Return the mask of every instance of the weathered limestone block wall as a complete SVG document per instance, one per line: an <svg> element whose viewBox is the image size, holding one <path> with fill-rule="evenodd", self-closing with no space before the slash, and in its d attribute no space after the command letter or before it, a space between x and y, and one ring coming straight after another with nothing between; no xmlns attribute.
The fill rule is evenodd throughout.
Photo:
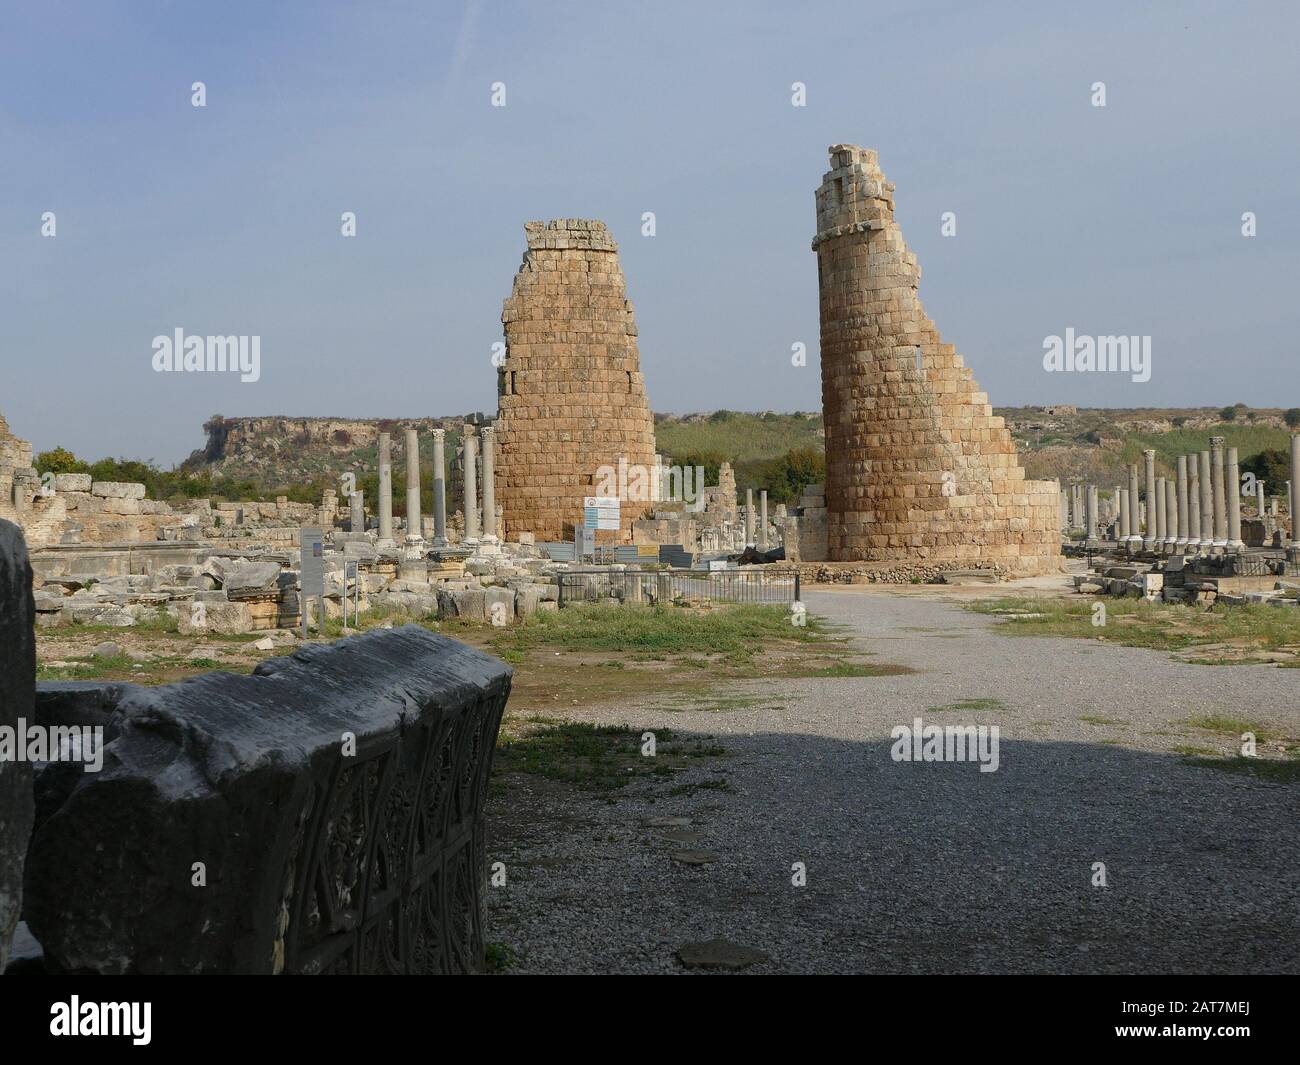
<svg viewBox="0 0 1300 1065"><path fill-rule="evenodd" d="M19 439L12 434L4 418L0 414L0 519L22 524L22 513L15 505L15 487L21 497L31 496L39 487L39 480L32 466L32 449L30 443Z"/></svg>
<svg viewBox="0 0 1300 1065"><path fill-rule="evenodd" d="M19 718L34 723L34 699L36 667L32 573L21 531L12 523L0 519L0 726L17 734ZM24 864L33 822L31 763L16 758L11 750L0 761L0 973L7 964L11 939L22 910Z"/></svg>
<svg viewBox="0 0 1300 1065"><path fill-rule="evenodd" d="M654 461L654 424L639 364L636 326L615 243L603 222L573 219L526 223L527 249L502 313L507 351L499 373L499 412L496 428L497 501L503 510L506 539L517 540L521 533L534 533L539 541L572 540L574 523L581 521L583 496L593 495L596 470L607 465L617 469L620 457L649 471ZM626 500L621 509L621 538L626 540L645 507Z"/></svg>
<svg viewBox="0 0 1300 1065"><path fill-rule="evenodd" d="M819 267L823 401L827 462L828 555L831 561L921 561L986 566L1021 575L1058 567L1060 543L1057 482L1026 480L1012 438L952 346L943 342L916 295L921 272L894 219L893 186L880 171L875 151L851 145L832 145L830 167L816 193L817 233L813 241Z"/></svg>
<svg viewBox="0 0 1300 1065"><path fill-rule="evenodd" d="M511 670L496 658L410 624L301 650L260 664L251 676L212 673L165 687L106 686L103 697L70 699L66 684L37 694L48 715L111 716L101 771L53 765L36 777L38 823L32 839L25 879L27 921L53 969L102 973L429 973L477 971L483 963L482 891L486 877L484 798L497 731L510 688ZM200 862L205 886L195 884Z"/></svg>

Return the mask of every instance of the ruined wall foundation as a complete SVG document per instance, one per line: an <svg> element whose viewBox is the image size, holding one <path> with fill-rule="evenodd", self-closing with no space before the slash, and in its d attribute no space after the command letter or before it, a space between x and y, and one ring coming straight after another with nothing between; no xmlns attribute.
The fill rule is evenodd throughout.
<svg viewBox="0 0 1300 1065"><path fill-rule="evenodd" d="M821 324L821 356L827 464L826 499L830 561L919 561L983 567L1021 575L1057 569L1060 550L1057 482L1026 480L1011 436L951 344L944 344L917 297L920 270L894 219L893 185L885 180L874 151L848 144L831 146L830 167L816 193L817 233L812 244L818 258Z"/></svg>
<svg viewBox="0 0 1300 1065"><path fill-rule="evenodd" d="M595 494L596 471L603 466L617 467L620 458L649 470L654 460L654 425L640 368L635 321L613 239L603 222L574 219L526 223L527 249L502 313L507 353L499 370L496 473L497 501L502 509L507 540L532 532L539 541L571 540L582 515L583 496ZM623 501L619 539L626 540L643 507Z"/></svg>

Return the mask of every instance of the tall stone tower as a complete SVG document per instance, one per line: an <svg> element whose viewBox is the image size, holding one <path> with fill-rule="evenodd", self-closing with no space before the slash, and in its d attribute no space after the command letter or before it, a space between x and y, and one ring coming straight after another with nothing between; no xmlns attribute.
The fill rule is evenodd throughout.
<svg viewBox="0 0 1300 1065"><path fill-rule="evenodd" d="M654 460L654 424L638 362L637 331L615 244L603 221L575 219L526 223L527 250L502 313L506 342L505 358L498 375L497 484L507 540L532 531L539 541L572 540L575 525L582 522L584 496L601 494L600 470L643 467L646 486ZM630 539L631 524L652 504L648 498L622 498L620 540ZM623 479L634 488L643 482L628 472Z"/></svg>
<svg viewBox="0 0 1300 1065"><path fill-rule="evenodd" d="M826 495L829 558L833 561L909 562L980 566L1020 574L1048 571L1059 566L1058 483L1025 480L1012 438L952 346L943 342L916 295L921 272L894 219L893 185L885 180L874 151L847 144L830 147L830 167L816 193L817 233L812 242L819 268L823 408L827 462Z"/></svg>

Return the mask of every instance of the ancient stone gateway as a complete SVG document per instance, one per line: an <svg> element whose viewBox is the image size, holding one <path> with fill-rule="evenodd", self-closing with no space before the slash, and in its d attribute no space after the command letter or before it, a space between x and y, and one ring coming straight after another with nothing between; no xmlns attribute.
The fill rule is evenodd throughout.
<svg viewBox="0 0 1300 1065"><path fill-rule="evenodd" d="M654 425L640 368L632 303L628 299L614 239L600 220L564 219L526 224L527 250L502 313L507 351L499 369L496 472L498 499L504 518L503 538L513 541L522 533L534 533L539 541L572 539L575 522L581 521L583 497L595 494L599 468L644 467L647 480L654 461ZM625 499L621 511L621 539L629 538L632 523L651 502Z"/></svg>
<svg viewBox="0 0 1300 1065"><path fill-rule="evenodd" d="M817 232L813 242L819 269L823 402L827 463L828 550L831 561L909 561L985 566L1021 575L1057 567L1060 547L1057 482L1025 480L1012 439L951 344L944 344L917 297L920 270L894 219L893 185L885 180L874 151L851 145L832 145L830 167L816 193Z"/></svg>

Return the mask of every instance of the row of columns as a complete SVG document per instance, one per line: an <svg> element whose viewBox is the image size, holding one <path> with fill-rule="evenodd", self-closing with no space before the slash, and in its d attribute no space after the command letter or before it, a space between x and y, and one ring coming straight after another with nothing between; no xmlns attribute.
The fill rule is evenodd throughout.
<svg viewBox="0 0 1300 1065"><path fill-rule="evenodd" d="M1144 451L1142 464L1129 464L1127 487L1117 484L1113 490L1117 539L1140 550L1244 551L1241 531L1241 482L1238 449L1225 446L1224 437L1211 437L1209 449L1176 458L1174 477L1157 477L1154 448ZM1098 536L1101 522L1096 485L1073 485L1061 492L1061 520L1063 529L1083 528L1090 540ZM1300 542L1295 515L1294 485L1300 484L1300 433L1290 436L1290 480L1287 484L1288 509L1292 526L1290 544L1291 553L1300 557ZM1257 480L1255 488L1257 508L1261 518L1265 511L1264 483ZM1145 481L1145 511L1141 504L1141 481Z"/></svg>
<svg viewBox="0 0 1300 1065"><path fill-rule="evenodd" d="M475 426L466 425L464 439L464 496L465 540L494 543L498 538L495 498L495 468L494 429L488 425L475 431ZM424 547L421 508L420 442L418 429L405 429L406 486L406 548L417 553ZM434 548L448 546L446 531L446 486L445 429L433 429L433 496ZM380 544L393 541L391 436L381 431L378 440L379 491L378 511ZM362 529L364 512L362 494L355 491L350 499L353 530ZM477 469L480 445L482 450L483 475L482 498L483 528L479 528Z"/></svg>
<svg viewBox="0 0 1300 1065"><path fill-rule="evenodd" d="M1060 492L1060 522L1062 530L1066 532L1077 529L1085 531L1088 539L1096 538L1102 525L1115 517L1112 513L1109 520L1103 516L1099 490L1096 485L1087 485L1075 483ZM1110 504L1112 508L1118 506L1118 496L1116 493Z"/></svg>
<svg viewBox="0 0 1300 1065"><path fill-rule="evenodd" d="M753 493L753 489L747 488L746 493L745 518L745 538L746 546L756 546L758 550L766 550L768 546L768 494L766 490L760 490L760 510L758 516L757 534L755 526L755 511Z"/></svg>
<svg viewBox="0 0 1300 1065"><path fill-rule="evenodd" d="M1146 505L1145 522L1139 511L1139 464L1129 465L1128 488L1116 487L1120 517L1118 536L1121 541L1143 550L1198 550L1241 551L1245 547L1241 534L1241 483L1238 449L1225 446L1224 437L1211 437L1209 449L1177 457L1174 478L1157 477L1155 470L1155 450L1145 450L1142 464L1145 483ZM1300 465L1300 436L1291 436L1292 480L1287 487L1296 482ZM1257 481L1257 500L1261 516L1264 510L1263 484ZM1293 521L1292 544L1296 540Z"/></svg>

